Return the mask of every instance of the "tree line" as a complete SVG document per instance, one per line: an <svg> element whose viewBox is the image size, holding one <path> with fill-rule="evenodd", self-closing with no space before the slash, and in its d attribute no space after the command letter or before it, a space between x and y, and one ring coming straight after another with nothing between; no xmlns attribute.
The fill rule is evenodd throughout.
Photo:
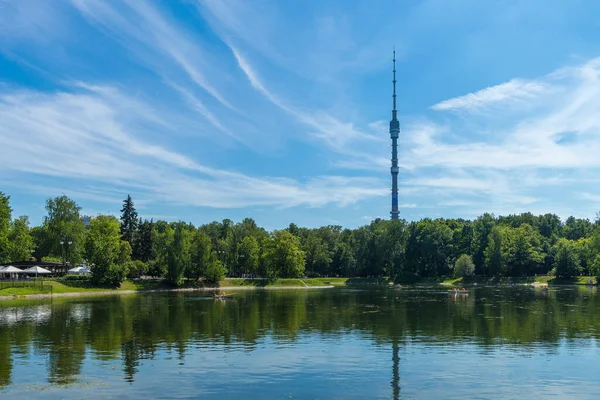
<svg viewBox="0 0 600 400"><path fill-rule="evenodd" d="M173 285L180 285L185 281L216 282L226 276L235 277L287 278L328 276L367 277L388 276L399 282L411 282L422 278L448 276L529 276L537 274L552 274L563 279L579 275L600 275L600 221L570 217L563 221L555 214L535 215L528 213L504 216L485 214L473 220L457 219L426 219L411 222L376 219L369 224L355 229L347 229L334 225L311 229L291 224L285 229L268 232L249 217L237 223L227 219L195 227L192 223L157 221L139 218L131 196L124 200L120 219L110 215L96 215L85 225L80 214L81 209L75 201L64 195L46 200L47 215L40 226L30 227L26 215L12 219L9 197L0 191L0 263L19 261L34 257L38 260L66 260L72 265L85 260L92 268L92 278L97 284L117 285L124 279L148 275L164 278Z"/></svg>

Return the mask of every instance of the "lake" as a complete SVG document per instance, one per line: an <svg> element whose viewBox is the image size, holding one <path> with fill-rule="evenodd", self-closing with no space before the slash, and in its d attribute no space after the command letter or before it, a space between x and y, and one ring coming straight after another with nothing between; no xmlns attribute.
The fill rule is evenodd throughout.
<svg viewBox="0 0 600 400"><path fill-rule="evenodd" d="M599 370L600 298L596 288L564 286L545 291L528 287L485 287L470 289L468 295L453 295L440 288L341 288L317 290L241 291L235 300L212 300L204 292L188 292L4 301L0 302L0 397L11 399L137 399L141 398L218 399L371 399L559 398L596 399L600 390Z"/></svg>

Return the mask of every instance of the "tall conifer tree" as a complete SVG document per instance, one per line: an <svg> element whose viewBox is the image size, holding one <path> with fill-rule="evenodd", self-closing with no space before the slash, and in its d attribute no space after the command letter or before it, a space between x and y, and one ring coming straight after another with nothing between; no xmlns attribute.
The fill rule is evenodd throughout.
<svg viewBox="0 0 600 400"><path fill-rule="evenodd" d="M138 215L134 206L133 200L129 194L123 202L123 207L121 210L121 233L123 240L128 241L131 246L134 247L134 237L136 233L138 225Z"/></svg>

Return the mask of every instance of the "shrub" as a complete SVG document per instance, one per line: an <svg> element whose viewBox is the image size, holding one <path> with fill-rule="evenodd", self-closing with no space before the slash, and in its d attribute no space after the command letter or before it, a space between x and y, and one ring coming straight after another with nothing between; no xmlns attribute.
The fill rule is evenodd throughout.
<svg viewBox="0 0 600 400"><path fill-rule="evenodd" d="M61 280L68 281L85 281L90 280L90 276L84 275L67 275L65 276L60 278Z"/></svg>
<svg viewBox="0 0 600 400"><path fill-rule="evenodd" d="M470 255L462 254L457 260L454 267L454 273L455 277L463 277L472 276L475 270L475 266Z"/></svg>
<svg viewBox="0 0 600 400"><path fill-rule="evenodd" d="M127 274L128 278L133 279L138 278L142 275L146 274L149 269L149 265L141 260L133 260L135 261L130 261L126 263L127 270L128 270Z"/></svg>
<svg viewBox="0 0 600 400"><path fill-rule="evenodd" d="M128 272L126 266L123 265L111 264L105 274L101 281L102 284L107 286L116 287L120 286L121 282L126 278Z"/></svg>

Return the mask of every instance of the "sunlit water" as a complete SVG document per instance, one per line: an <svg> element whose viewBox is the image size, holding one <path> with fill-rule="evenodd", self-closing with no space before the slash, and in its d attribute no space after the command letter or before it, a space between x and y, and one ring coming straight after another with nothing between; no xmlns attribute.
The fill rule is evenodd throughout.
<svg viewBox="0 0 600 400"><path fill-rule="evenodd" d="M235 300L214 301L201 292L71 298L36 301L0 301L0 398L29 399L127 399L182 398L205 399L302 399L487 398L556 398L597 399L600 395L600 352L596 341L600 333L600 297L595 288L565 287L543 291L527 287L471 289L468 295L453 295L440 288L416 289L350 288L307 291L259 291L239 293Z"/></svg>

